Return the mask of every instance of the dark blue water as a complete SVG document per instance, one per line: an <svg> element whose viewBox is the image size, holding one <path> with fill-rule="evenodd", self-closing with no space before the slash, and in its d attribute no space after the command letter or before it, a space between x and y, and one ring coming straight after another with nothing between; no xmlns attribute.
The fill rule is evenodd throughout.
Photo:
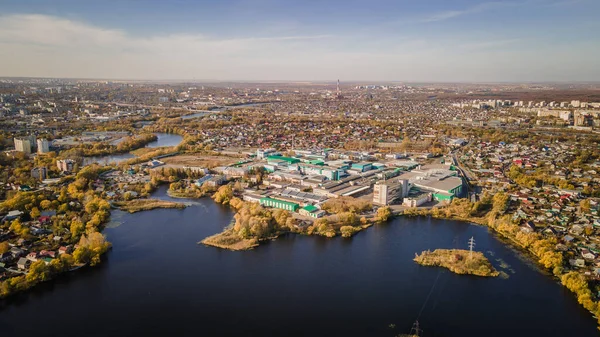
<svg viewBox="0 0 600 337"><path fill-rule="evenodd" d="M117 154L101 156L87 157L84 158L83 163L85 165L89 165L95 163L103 165L107 165L111 163L118 163L136 157L130 153L123 153L121 154ZM157 137L155 141L149 143L144 147L152 148L161 147L176 146L180 144L184 137L176 134L160 133L156 133Z"/></svg>
<svg viewBox="0 0 600 337"><path fill-rule="evenodd" d="M201 239L220 230L231 221L232 212L203 198L184 210L157 210L131 214L115 211L113 217L120 225L105 231L114 247L101 266L77 272L3 303L0 312L0 336L332 336L392 336L407 332L417 316L424 331L423 336L465 337L496 336L598 336L595 321L590 314L578 305L575 298L555 281L522 260L484 228L459 222L420 218L399 218L388 224L375 226L349 239L330 239L292 235L280 238L251 251L231 252L195 244ZM509 278L482 278L453 274L442 269L420 266L411 261L415 253L426 249L464 247L471 236L475 237L478 250L493 252L492 262L498 267L500 258L515 272L507 271ZM156 193L166 199L164 187Z"/></svg>
<svg viewBox="0 0 600 337"><path fill-rule="evenodd" d="M149 143L145 146L149 148L164 147L176 146L180 144L183 139L183 137L179 135L175 134L163 133L156 133L157 137L157 140Z"/></svg>

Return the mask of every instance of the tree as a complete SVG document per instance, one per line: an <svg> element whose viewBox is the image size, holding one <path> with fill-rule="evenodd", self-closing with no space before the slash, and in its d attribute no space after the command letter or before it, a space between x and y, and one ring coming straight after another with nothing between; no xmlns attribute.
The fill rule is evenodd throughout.
<svg viewBox="0 0 600 337"><path fill-rule="evenodd" d="M356 233L357 231L357 229L355 227L351 226L342 226L340 229L340 231L342 235L342 237L350 237Z"/></svg>
<svg viewBox="0 0 600 337"><path fill-rule="evenodd" d="M26 276L27 281L34 284L39 282L43 282L49 280L51 276L50 269L44 261L40 260L32 263L30 267L29 271Z"/></svg>
<svg viewBox="0 0 600 337"><path fill-rule="evenodd" d="M41 213L37 207L35 207L30 211L30 215L32 219L36 219L40 217Z"/></svg>
<svg viewBox="0 0 600 337"><path fill-rule="evenodd" d="M228 204L229 202L233 197L233 190L231 186L229 185L223 185L225 186L221 186L213 196L213 199L218 203L224 204Z"/></svg>
<svg viewBox="0 0 600 337"><path fill-rule="evenodd" d="M393 215L389 206L384 206L386 207L382 207L377 210L377 217L379 221L386 221Z"/></svg>
<svg viewBox="0 0 600 337"><path fill-rule="evenodd" d="M8 242L4 241L2 242L0 242L0 254L2 254L6 253L10 250L10 246L9 246Z"/></svg>
<svg viewBox="0 0 600 337"><path fill-rule="evenodd" d="M91 260L92 256L92 252L89 248L85 247L78 247L73 253L73 257L76 263L83 264L87 263Z"/></svg>
<svg viewBox="0 0 600 337"><path fill-rule="evenodd" d="M71 237L74 238L79 238L79 237L83 232L85 228L85 227L82 221L78 219L71 221L70 229Z"/></svg>
<svg viewBox="0 0 600 337"><path fill-rule="evenodd" d="M589 199L585 199L580 202L580 206L581 212L585 213L589 213L591 208L591 204Z"/></svg>
<svg viewBox="0 0 600 337"><path fill-rule="evenodd" d="M507 210L508 206L508 202L510 197L505 193L503 192L498 192L500 193L496 193L492 199L493 201L493 211L502 214Z"/></svg>
<svg viewBox="0 0 600 337"><path fill-rule="evenodd" d="M44 200L40 202L40 206L42 209L47 210L51 208L52 206L52 202L48 200Z"/></svg>

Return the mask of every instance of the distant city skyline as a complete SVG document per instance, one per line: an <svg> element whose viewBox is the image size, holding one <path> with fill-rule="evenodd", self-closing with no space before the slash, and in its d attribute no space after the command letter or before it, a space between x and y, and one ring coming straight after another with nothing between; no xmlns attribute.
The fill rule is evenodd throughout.
<svg viewBox="0 0 600 337"><path fill-rule="evenodd" d="M155 80L238 81L344 81L463 82L591 82L600 80L600 23L596 16L600 11L600 0L525 0L505 1L443 0L421 1L278 1L274 0L172 1L117 1L85 2L69 0L50 1L5 2L0 19L0 77L44 77Z"/></svg>

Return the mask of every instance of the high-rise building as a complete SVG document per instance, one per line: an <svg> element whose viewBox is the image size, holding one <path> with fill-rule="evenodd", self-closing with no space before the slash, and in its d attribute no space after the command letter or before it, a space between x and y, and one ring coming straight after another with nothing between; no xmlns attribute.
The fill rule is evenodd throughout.
<svg viewBox="0 0 600 337"><path fill-rule="evenodd" d="M46 167L36 167L31 170L31 177L32 177L39 180L43 180L47 178L47 171Z"/></svg>
<svg viewBox="0 0 600 337"><path fill-rule="evenodd" d="M49 143L47 139L39 139L37 140L37 144L38 150L37 148L38 153L42 154L47 153L50 151L49 148Z"/></svg>
<svg viewBox="0 0 600 337"><path fill-rule="evenodd" d="M57 162L57 166L60 171L65 172L69 172L73 171L75 161L74 161L70 159L66 159L64 160L58 160Z"/></svg>
<svg viewBox="0 0 600 337"><path fill-rule="evenodd" d="M408 196L409 188L409 181L406 179L394 180L380 181L375 184L374 187L373 203L377 205L387 205L391 204L395 202L401 202L404 197Z"/></svg>
<svg viewBox="0 0 600 337"><path fill-rule="evenodd" d="M29 139L25 138L16 138L14 139L15 149L16 151L23 152L29 154L31 153L31 143Z"/></svg>

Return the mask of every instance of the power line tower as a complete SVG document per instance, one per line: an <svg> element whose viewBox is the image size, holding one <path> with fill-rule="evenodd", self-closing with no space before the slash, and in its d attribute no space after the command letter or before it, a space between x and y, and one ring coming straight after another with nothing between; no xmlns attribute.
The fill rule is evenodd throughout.
<svg viewBox="0 0 600 337"><path fill-rule="evenodd" d="M420 328L418 320L417 319L413 325L410 332L409 336L414 336L419 337L422 331Z"/></svg>
<svg viewBox="0 0 600 337"><path fill-rule="evenodd" d="M473 249L475 245L475 241L473 237L471 237L469 241L468 240L470 252L469 254L469 258L473 257L472 256Z"/></svg>

